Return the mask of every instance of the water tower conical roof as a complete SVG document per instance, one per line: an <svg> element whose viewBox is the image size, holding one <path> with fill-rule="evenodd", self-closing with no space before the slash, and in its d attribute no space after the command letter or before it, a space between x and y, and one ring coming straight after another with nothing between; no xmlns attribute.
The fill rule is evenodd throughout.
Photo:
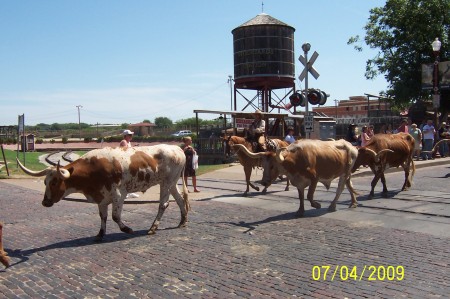
<svg viewBox="0 0 450 299"><path fill-rule="evenodd" d="M239 28L248 26L269 25L276 25L290 27L295 30L295 28L271 16L265 13L261 13L252 19L235 28L233 31Z"/></svg>

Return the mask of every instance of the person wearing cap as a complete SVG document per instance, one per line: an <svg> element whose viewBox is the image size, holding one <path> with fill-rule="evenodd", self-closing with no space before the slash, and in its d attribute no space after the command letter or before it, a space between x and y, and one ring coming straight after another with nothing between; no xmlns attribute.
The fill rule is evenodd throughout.
<svg viewBox="0 0 450 299"><path fill-rule="evenodd" d="M294 136L294 128L292 127L288 127L287 132L287 134L285 138L285 141L290 144L296 141L295 137Z"/></svg>
<svg viewBox="0 0 450 299"><path fill-rule="evenodd" d="M409 130L409 134L413 137L415 141L414 152L413 156L415 156L417 162L419 159L421 154L422 142L422 134L421 130L417 127L417 124L413 123L412 123L410 128Z"/></svg>
<svg viewBox="0 0 450 299"><path fill-rule="evenodd" d="M263 114L260 110L256 110L254 114L253 113L254 119L254 120L250 126L249 131L250 136L252 140L257 142L260 149L260 151L266 151L265 139L264 135L266 126L265 121L263 118Z"/></svg>
<svg viewBox="0 0 450 299"><path fill-rule="evenodd" d="M196 172L196 171L193 166L193 161L194 155L196 155L197 154L195 150L192 146L192 139L190 136L186 136L182 139L184 143L184 145L183 150L185 154L186 158L186 164L184 174L184 178L186 186L188 185L187 180L188 176L192 178L192 183L194 188L194 192L200 192L197 187Z"/></svg>
<svg viewBox="0 0 450 299"><path fill-rule="evenodd" d="M131 131L127 129L128 130L124 130L122 134L124 139L120 142L119 146L125 148L130 148L132 147L131 142L132 137L134 133L134 132Z"/></svg>
<svg viewBox="0 0 450 299"><path fill-rule="evenodd" d="M134 132L131 131L127 129L128 130L124 130L122 134L124 139L120 142L119 146L122 148L127 149L132 147L131 142L132 137L134 133ZM125 197L130 198L138 198L139 196L138 194L134 193L130 193Z"/></svg>

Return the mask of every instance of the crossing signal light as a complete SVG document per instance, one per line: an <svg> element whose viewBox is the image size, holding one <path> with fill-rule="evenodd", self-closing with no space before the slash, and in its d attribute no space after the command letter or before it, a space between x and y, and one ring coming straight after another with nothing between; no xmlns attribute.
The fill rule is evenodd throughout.
<svg viewBox="0 0 450 299"><path fill-rule="evenodd" d="M325 93L325 92L318 89L309 89L307 94L308 102L312 105L323 105L325 104L327 99L329 96L329 94Z"/></svg>
<svg viewBox="0 0 450 299"><path fill-rule="evenodd" d="M302 93L298 91L294 93L289 97L289 98L291 105L295 107L300 106L304 107L306 103L306 99L303 93Z"/></svg>

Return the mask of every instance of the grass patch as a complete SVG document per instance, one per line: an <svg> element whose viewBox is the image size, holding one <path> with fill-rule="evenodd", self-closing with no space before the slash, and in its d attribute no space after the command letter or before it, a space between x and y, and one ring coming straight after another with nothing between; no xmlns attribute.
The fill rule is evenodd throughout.
<svg viewBox="0 0 450 299"><path fill-rule="evenodd" d="M229 163L225 164L221 164L209 165L199 165L199 167L196 171L196 174L197 176L214 171L225 168L227 168L229 167Z"/></svg>

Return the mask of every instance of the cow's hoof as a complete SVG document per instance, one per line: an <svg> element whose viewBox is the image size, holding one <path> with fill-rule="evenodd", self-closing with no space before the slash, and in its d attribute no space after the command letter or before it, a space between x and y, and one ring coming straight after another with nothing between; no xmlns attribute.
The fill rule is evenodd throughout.
<svg viewBox="0 0 450 299"><path fill-rule="evenodd" d="M130 227L124 226L126 227L121 228L121 231L128 234L134 234L134 232Z"/></svg>
<svg viewBox="0 0 450 299"><path fill-rule="evenodd" d="M285 191L289 191L289 187L287 187L286 186Z"/></svg>
<svg viewBox="0 0 450 299"><path fill-rule="evenodd" d="M304 215L304 211L302 211L298 210L296 214L298 216L296 217L302 218Z"/></svg>
<svg viewBox="0 0 450 299"><path fill-rule="evenodd" d="M311 201L311 206L317 209L320 209L321 208L321 204L317 202L313 201L312 203Z"/></svg>
<svg viewBox="0 0 450 299"><path fill-rule="evenodd" d="M246 191L244 194L243 192L243 197L247 197L248 195L248 193Z"/></svg>
<svg viewBox="0 0 450 299"><path fill-rule="evenodd" d="M265 188L262 190L262 194L266 194L267 192L267 188Z"/></svg>
<svg viewBox="0 0 450 299"><path fill-rule="evenodd" d="M150 229L147 233L149 235L154 235L156 233L155 230Z"/></svg>
<svg viewBox="0 0 450 299"><path fill-rule="evenodd" d="M184 227L186 226L187 218L188 217L183 217L178 226L178 228Z"/></svg>
<svg viewBox="0 0 450 299"><path fill-rule="evenodd" d="M253 188L257 191L259 191L261 189L258 187Z"/></svg>
<svg viewBox="0 0 450 299"><path fill-rule="evenodd" d="M102 242L103 240L103 236L97 235L96 237L95 235L94 241L97 242Z"/></svg>
<svg viewBox="0 0 450 299"><path fill-rule="evenodd" d="M351 203L349 206L349 208L356 208L358 205L358 203Z"/></svg>
<svg viewBox="0 0 450 299"><path fill-rule="evenodd" d="M328 207L328 211L331 212L335 212L336 210L336 205L331 205Z"/></svg>

